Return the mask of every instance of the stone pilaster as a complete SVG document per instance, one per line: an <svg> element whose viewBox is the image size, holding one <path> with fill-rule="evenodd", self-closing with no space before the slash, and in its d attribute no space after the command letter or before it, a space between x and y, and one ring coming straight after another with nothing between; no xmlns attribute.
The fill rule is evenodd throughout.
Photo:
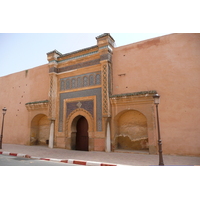
<svg viewBox="0 0 200 200"><path fill-rule="evenodd" d="M63 54L60 53L56 50L53 51L48 53L47 54L47 58L49 62L49 72L50 80L49 97L49 118L51 121L49 139L49 148L53 148L54 144L55 127L56 113L57 95L57 75L56 70L57 72L57 67L58 63L57 62L57 58Z"/></svg>
<svg viewBox="0 0 200 200"><path fill-rule="evenodd" d="M50 129L49 142L49 148L53 148L54 146L54 136L55 122L54 120L51 120Z"/></svg>
<svg viewBox="0 0 200 200"><path fill-rule="evenodd" d="M56 70L58 65L57 60L57 58L63 54L60 53L56 50L53 51L48 53L47 54L47 58L49 62L49 70L50 80L49 97L49 117L51 120L55 120L56 116L56 108L57 90L57 74L55 68ZM55 70L52 70L53 69Z"/></svg>
<svg viewBox="0 0 200 200"><path fill-rule="evenodd" d="M111 152L111 138L110 125L110 121L107 122L106 133L106 147L105 151L107 152Z"/></svg>
<svg viewBox="0 0 200 200"><path fill-rule="evenodd" d="M102 67L101 72L102 70L102 111L103 117L109 117L111 116L110 103L109 97L110 93L111 77L111 70L112 62L111 64L112 58L112 53L114 46L114 40L109 33L105 33L95 38L97 39L97 44L99 48L100 58L100 62Z"/></svg>

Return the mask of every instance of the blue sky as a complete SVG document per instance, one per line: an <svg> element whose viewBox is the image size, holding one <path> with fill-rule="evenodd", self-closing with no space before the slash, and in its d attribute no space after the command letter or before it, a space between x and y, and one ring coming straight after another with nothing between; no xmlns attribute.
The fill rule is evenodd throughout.
<svg viewBox="0 0 200 200"><path fill-rule="evenodd" d="M0 33L0 76L3 76L35 67L42 65L47 63L47 58L46 53L55 49L62 53L67 53L92 46L96 45L96 41L95 37L103 33ZM171 34L169 33L110 33L115 40L116 46L117 47L144 40L164 35Z"/></svg>
<svg viewBox="0 0 200 200"><path fill-rule="evenodd" d="M105 32L110 32L116 42L117 47L171 33L194 32L200 32L199 20L200 16L198 0L182 1L176 1L172 0L164 1L154 0L150 1L146 0L135 1L137 0L111 1L103 0L99 2L88 0L83 1L79 0L71 1L59 0L55 1L23 0L9 0L1 2L0 23L0 77L9 74L28 69L47 63L47 59L46 53L55 49L62 53L66 53L91 46L96 45L96 41L95 37Z"/></svg>

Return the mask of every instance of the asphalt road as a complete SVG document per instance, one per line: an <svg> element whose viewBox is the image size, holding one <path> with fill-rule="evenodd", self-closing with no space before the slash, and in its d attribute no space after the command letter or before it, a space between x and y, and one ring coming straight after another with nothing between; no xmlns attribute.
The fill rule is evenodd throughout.
<svg viewBox="0 0 200 200"><path fill-rule="evenodd" d="M0 155L0 166L79 166L77 165L71 164L59 162L47 161L32 159L30 159L22 157L10 156L4 155Z"/></svg>

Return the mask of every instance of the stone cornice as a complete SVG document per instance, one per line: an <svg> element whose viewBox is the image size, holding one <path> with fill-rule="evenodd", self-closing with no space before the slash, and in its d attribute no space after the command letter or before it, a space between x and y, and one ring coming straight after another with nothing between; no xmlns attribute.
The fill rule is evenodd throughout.
<svg viewBox="0 0 200 200"><path fill-rule="evenodd" d="M108 45L100 47L98 49L98 50L97 50L83 54L79 55L75 55L74 57L70 57L63 60L53 60L48 63L55 63L53 62L60 63L66 62L68 61L77 59L93 55L99 53L99 50L105 49L107 49L111 52L112 52L112 48ZM58 59L63 57L70 56L77 53L82 52L86 50L87 50L98 47L98 46L94 46L92 47L86 48L84 49L69 53L65 54L62 54L64 55L58 57Z"/></svg>
<svg viewBox="0 0 200 200"><path fill-rule="evenodd" d="M49 101L47 100L43 100L45 101L41 101L29 102L25 104L25 105L27 109L27 110L31 111L31 110L46 109L48 108L48 105Z"/></svg>
<svg viewBox="0 0 200 200"><path fill-rule="evenodd" d="M55 53L61 56L64 55L58 51L55 49L55 50L48 52L47 55L53 53Z"/></svg>
<svg viewBox="0 0 200 200"><path fill-rule="evenodd" d="M125 93L121 94L111 95L110 98L124 97L129 96L133 96L146 95L151 94L155 94L158 92L156 90L152 90L150 91L143 91L131 93Z"/></svg>
<svg viewBox="0 0 200 200"><path fill-rule="evenodd" d="M96 37L96 39L102 38L106 36L108 36L114 41L115 41L112 36L108 33L103 33L105 34L102 34Z"/></svg>
<svg viewBox="0 0 200 200"><path fill-rule="evenodd" d="M158 93L154 90L150 91L144 91L132 93L121 94L115 95L110 96L110 100L111 104L116 105L114 104L121 105L128 105L145 104L152 104L154 102L153 95L154 94Z"/></svg>

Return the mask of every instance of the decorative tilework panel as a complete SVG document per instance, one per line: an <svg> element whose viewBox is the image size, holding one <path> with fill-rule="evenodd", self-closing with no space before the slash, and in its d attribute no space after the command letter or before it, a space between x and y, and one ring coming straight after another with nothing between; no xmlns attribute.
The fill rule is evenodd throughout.
<svg viewBox="0 0 200 200"><path fill-rule="evenodd" d="M71 88L76 88L76 79L73 78L71 81Z"/></svg>
<svg viewBox="0 0 200 200"><path fill-rule="evenodd" d="M73 65L68 66L60 68L55 69L57 70L53 69L51 71L55 70L56 73L59 73L72 70L86 67L98 64L100 64L100 59L96 59L94 60L88 61L80 63Z"/></svg>
<svg viewBox="0 0 200 200"><path fill-rule="evenodd" d="M52 67L49 69L49 73L53 73L52 72L56 73L60 73L68 71L77 69L91 66L95 65L100 64L100 59L94 59L96 60L92 60L84 62L83 62L76 64L67 66L60 68ZM63 61L59 61L60 64ZM64 62L66 62L65 60Z"/></svg>
<svg viewBox="0 0 200 200"><path fill-rule="evenodd" d="M86 86L100 85L101 83L101 72L99 71L97 72L95 72L81 75L77 76L76 76L65 78L60 79L60 90L62 91L77 88L88 87Z"/></svg>
<svg viewBox="0 0 200 200"><path fill-rule="evenodd" d="M96 120L97 128L96 126L97 131L102 131L102 95L101 88L95 88L93 89L85 90L74 92L61 93L60 96L60 100L59 117L59 126L58 131L61 132L63 131L63 109L64 99L68 99L82 97L96 96ZM92 103L86 103L85 101L85 104L81 102L82 104L90 110L87 111L92 112L91 108L91 104ZM71 110L75 108L74 105L71 104L72 107ZM67 113L65 114L68 114L68 110ZM70 113L70 110L69 111Z"/></svg>
<svg viewBox="0 0 200 200"><path fill-rule="evenodd" d="M64 90L65 86L63 85L65 85L65 81L63 79L60 83L60 90Z"/></svg>
<svg viewBox="0 0 200 200"><path fill-rule="evenodd" d="M88 85L88 78L89 77L85 76L83 78L83 87L89 86Z"/></svg>
<svg viewBox="0 0 200 200"><path fill-rule="evenodd" d="M94 85L94 75L90 75L89 78L89 85Z"/></svg>
<svg viewBox="0 0 200 200"><path fill-rule="evenodd" d="M66 79L66 85L66 89L70 89L70 79ZM61 90L65 90L65 86L64 88ZM61 80L64 81L65 81L65 80Z"/></svg>
<svg viewBox="0 0 200 200"><path fill-rule="evenodd" d="M62 63L67 61L76 59L88 56L95 54L99 53L97 52L99 51L96 51L92 52L85 54L77 56L70 58L60 61L58 61L58 63Z"/></svg>
<svg viewBox="0 0 200 200"><path fill-rule="evenodd" d="M79 77L77 79L77 88L83 87L82 86L82 79L83 78Z"/></svg>
<svg viewBox="0 0 200 200"><path fill-rule="evenodd" d="M88 100L90 101L79 101L66 103L67 107L66 105L66 117L68 117L70 113L78 108L82 108L88 111L92 116L93 118L94 116L94 112L93 114L94 108L93 110L94 104L93 100Z"/></svg>
<svg viewBox="0 0 200 200"><path fill-rule="evenodd" d="M95 81L96 81L95 84L97 85L101 84L101 75L100 74L96 74Z"/></svg>

